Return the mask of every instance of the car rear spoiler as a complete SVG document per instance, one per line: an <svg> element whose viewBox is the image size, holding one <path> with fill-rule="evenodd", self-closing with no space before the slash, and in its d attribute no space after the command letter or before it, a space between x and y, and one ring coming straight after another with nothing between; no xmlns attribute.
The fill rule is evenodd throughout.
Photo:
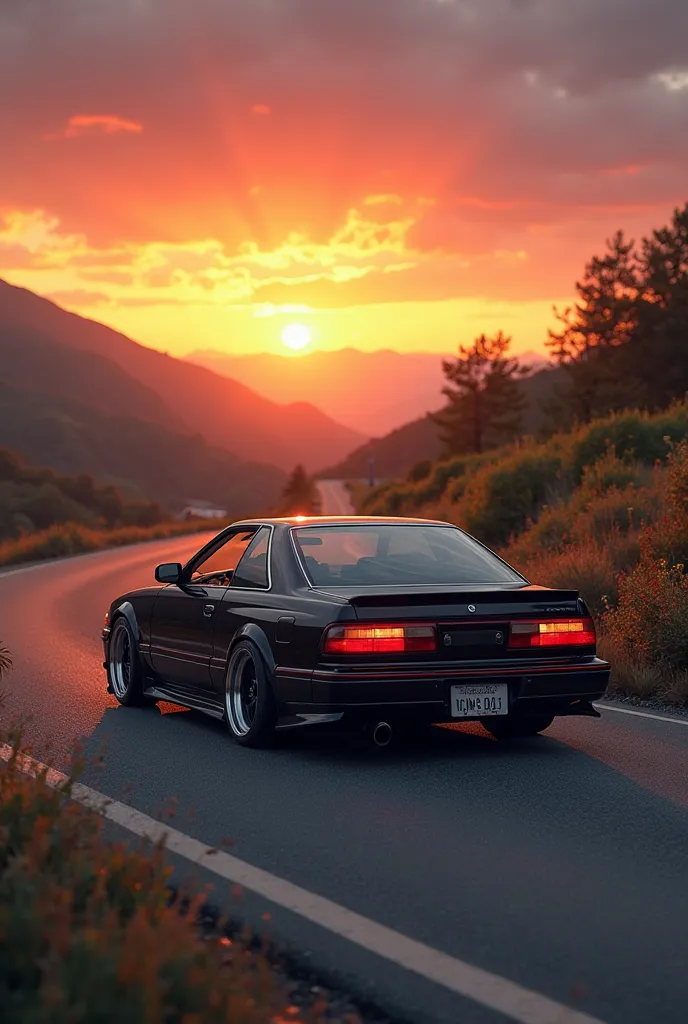
<svg viewBox="0 0 688 1024"><path fill-rule="evenodd" d="M345 593L350 604L358 608L428 607L447 606L448 608L473 604L485 608L485 605L515 606L516 610L526 610L551 614L574 611L580 596L577 590L550 589L531 586L514 589L495 589L485 590L469 588L465 590L426 591L404 590L384 592Z"/></svg>

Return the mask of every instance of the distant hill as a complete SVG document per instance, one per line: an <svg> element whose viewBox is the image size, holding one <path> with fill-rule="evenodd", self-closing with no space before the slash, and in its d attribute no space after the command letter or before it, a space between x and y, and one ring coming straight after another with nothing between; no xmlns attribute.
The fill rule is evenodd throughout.
<svg viewBox="0 0 688 1024"><path fill-rule="evenodd" d="M441 457L442 449L438 426L427 416L406 424L384 436L371 440L354 451L345 459L317 474L323 478L342 479L363 479L368 477L371 456L375 457L375 474L378 479L392 479L404 477L415 463L428 459L435 461ZM533 374L521 382L521 386L528 400L528 406L524 419L524 433L536 435L544 428L547 419L541 405L554 396L555 388L561 383L562 373L559 369L546 369Z"/></svg>
<svg viewBox="0 0 688 1024"><path fill-rule="evenodd" d="M0 312L0 380L17 388L77 401L81 404L92 405L104 413L131 416L185 430L186 424L163 400L156 392L132 377L104 355L75 349L28 325L7 322Z"/></svg>
<svg viewBox="0 0 688 1024"><path fill-rule="evenodd" d="M368 479L371 456L374 457L374 470L376 479L392 479L405 476L412 465L424 459L438 460L441 454L441 446L437 425L427 416L405 425L380 438L374 439L354 451L344 461L323 470L317 475L325 479Z"/></svg>
<svg viewBox="0 0 688 1024"><path fill-rule="evenodd" d="M81 403L103 411L134 415L138 418L201 434L207 443L233 452L242 459L268 461L287 471L300 461L310 470L342 457L365 439L365 434L341 425L307 402L279 404L259 395L239 382L148 348L103 325L68 312L33 293L0 281L0 373L6 381L25 388L29 385L58 397L78 398Z"/></svg>
<svg viewBox="0 0 688 1024"><path fill-rule="evenodd" d="M225 450L210 447L199 435L190 435L130 416L114 416L96 410L74 400L38 392L22 391L0 382L0 445L18 452L31 464L48 467L62 473L88 473L101 483L115 485L131 497L156 501L176 512L191 500L204 499L224 508L232 515L248 515L265 512L278 498L286 478L283 472L272 466L243 461Z"/></svg>
<svg viewBox="0 0 688 1024"><path fill-rule="evenodd" d="M312 402L336 420L372 436L379 437L441 406L444 381L441 361L451 354L425 353L401 353L386 349L370 352L346 348L334 351L317 351L297 356L265 354L231 356L215 350L197 351L187 356L187 360L239 381L272 400ZM538 368L546 363L543 357L531 352L520 357L525 364Z"/></svg>

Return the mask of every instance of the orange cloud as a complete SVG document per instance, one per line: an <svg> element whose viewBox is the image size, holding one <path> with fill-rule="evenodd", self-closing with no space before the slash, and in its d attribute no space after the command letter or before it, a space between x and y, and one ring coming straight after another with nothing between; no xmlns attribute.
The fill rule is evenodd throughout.
<svg viewBox="0 0 688 1024"><path fill-rule="evenodd" d="M272 114L272 109L269 105L265 104L254 104L251 109L251 111L254 115L261 116L266 116Z"/></svg>
<svg viewBox="0 0 688 1024"><path fill-rule="evenodd" d="M624 166L603 168L600 173L606 176L610 176L614 177L630 175L638 175L644 170L643 166L634 164Z"/></svg>
<svg viewBox="0 0 688 1024"><path fill-rule="evenodd" d="M402 205L403 201L399 195L390 193L391 194L375 194L366 196L364 200L364 205L368 206L391 205Z"/></svg>
<svg viewBox="0 0 688 1024"><path fill-rule="evenodd" d="M47 140L53 140L63 138L72 138L87 134L105 134L110 135L122 132L126 133L141 134L144 126L138 122L111 115L75 115L69 118L66 128L62 132L49 134L43 137Z"/></svg>

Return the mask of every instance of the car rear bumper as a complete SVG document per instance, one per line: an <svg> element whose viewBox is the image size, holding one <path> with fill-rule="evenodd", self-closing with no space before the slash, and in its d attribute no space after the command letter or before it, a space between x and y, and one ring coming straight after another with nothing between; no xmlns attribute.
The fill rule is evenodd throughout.
<svg viewBox="0 0 688 1024"><path fill-rule="evenodd" d="M379 714L428 718L433 721L452 721L451 702L451 685L466 683L507 683L509 713L549 713L562 715L584 713L591 703L603 696L608 686L610 674L610 664L596 658L581 664L566 665L520 666L512 668L469 669L441 668L401 670L397 667L355 669L325 668L315 670L311 677L312 703L286 701L288 713L340 713L347 717L371 717ZM290 670L278 670L278 692L281 688L279 678Z"/></svg>

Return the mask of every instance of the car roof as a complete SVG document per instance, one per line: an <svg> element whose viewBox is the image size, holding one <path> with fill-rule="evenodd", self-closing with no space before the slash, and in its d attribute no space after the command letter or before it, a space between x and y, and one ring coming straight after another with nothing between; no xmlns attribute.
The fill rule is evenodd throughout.
<svg viewBox="0 0 688 1024"><path fill-rule="evenodd" d="M349 516L293 516L289 517L248 519L232 524L233 527L245 525L255 525L259 523L267 525L276 525L280 524L297 527L312 526L365 525L428 525L449 526L453 525L443 521L403 517Z"/></svg>

